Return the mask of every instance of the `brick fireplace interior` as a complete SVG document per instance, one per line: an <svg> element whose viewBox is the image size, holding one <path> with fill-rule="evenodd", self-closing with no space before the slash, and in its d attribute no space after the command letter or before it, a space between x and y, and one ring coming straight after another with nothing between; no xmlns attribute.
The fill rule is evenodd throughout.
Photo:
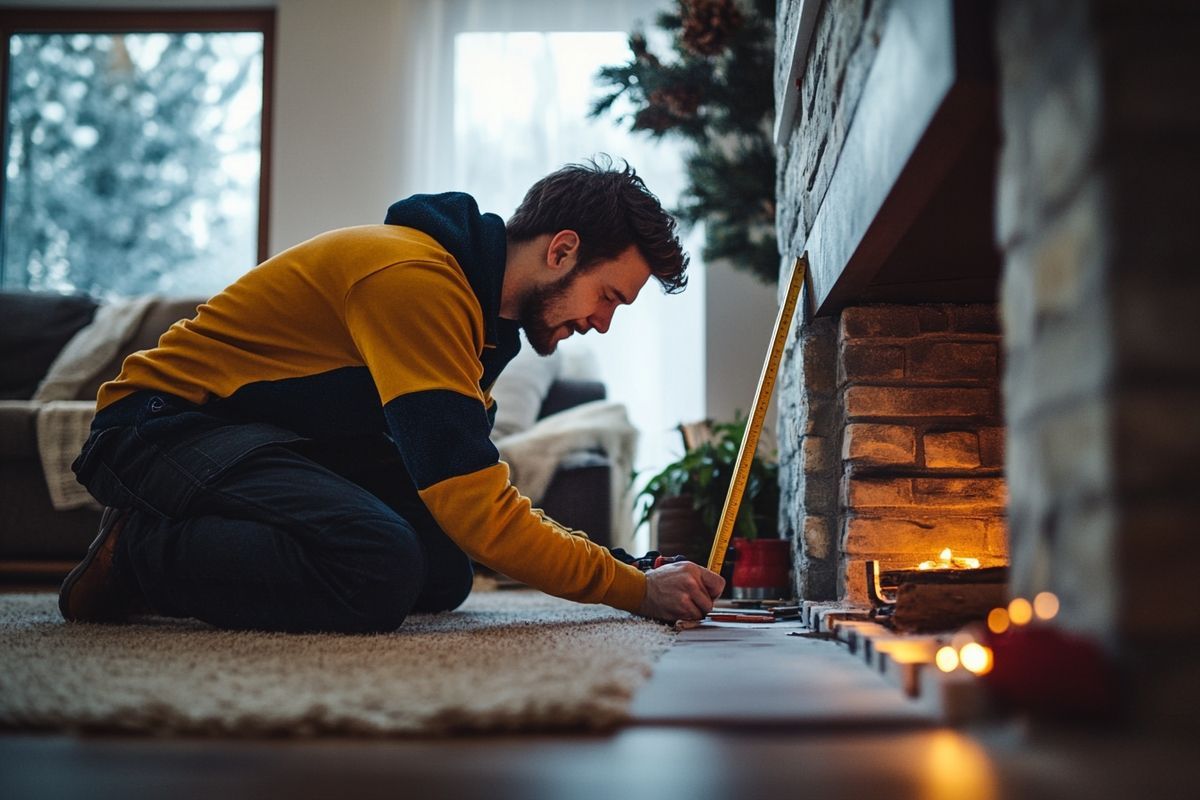
<svg viewBox="0 0 1200 800"><path fill-rule="evenodd" d="M836 3L804 0L779 4L777 73L778 217L784 276L803 251L811 264L799 321L791 333L778 386L782 533L794 542L797 593L806 599L865 602L864 560L910 569L948 549L988 565L1010 564L1009 593L1056 592L1063 606L1053 625L1099 642L1123 671L1122 706L1135 718L1170 725L1200 717L1200 605L1181 601L1200 547L1188 532L1197 516L1200 439L1200 275L1194 267L1197 106L1194 101L1195 47L1187 40L1200 8L1154 0L1146 4L1026 0L842 0Z"/></svg>

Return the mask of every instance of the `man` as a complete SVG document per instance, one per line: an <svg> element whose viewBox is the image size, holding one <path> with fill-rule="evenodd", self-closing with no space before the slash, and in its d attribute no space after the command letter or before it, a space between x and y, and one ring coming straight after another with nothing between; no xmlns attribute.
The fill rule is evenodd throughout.
<svg viewBox="0 0 1200 800"><path fill-rule="evenodd" d="M694 564L681 562L643 573L545 517L516 491L488 436L495 409L488 389L520 347L519 328L541 355L574 333L607 332L617 306L633 302L651 276L670 292L684 288L687 262L671 219L634 171L592 164L567 166L534 184L507 225L463 194L418 195L392 205L383 224L332 231L266 260L166 332L156 348L129 356L117 378L101 387L91 435L74 467L79 481L107 507L97 539L61 587L60 609L67 620L118 622L138 612L195 617L221 628L289 631L381 632L396 629L410 612L456 609L471 590L471 558L546 592L582 602L602 603L662 620L701 618L724 587L722 578Z"/></svg>

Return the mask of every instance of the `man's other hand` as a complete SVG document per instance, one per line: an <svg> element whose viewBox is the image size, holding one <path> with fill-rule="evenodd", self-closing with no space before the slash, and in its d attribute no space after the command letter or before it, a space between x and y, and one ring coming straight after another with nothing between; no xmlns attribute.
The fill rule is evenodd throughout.
<svg viewBox="0 0 1200 800"><path fill-rule="evenodd" d="M669 622L680 620L700 620L713 609L713 600L719 597L725 586L725 581L720 575L692 562L676 562L648 571L646 591L639 613L644 616Z"/></svg>

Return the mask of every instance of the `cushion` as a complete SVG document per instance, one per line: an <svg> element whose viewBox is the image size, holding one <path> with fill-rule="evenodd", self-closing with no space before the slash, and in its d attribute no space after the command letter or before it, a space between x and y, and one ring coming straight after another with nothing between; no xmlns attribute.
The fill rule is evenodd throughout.
<svg viewBox="0 0 1200 800"><path fill-rule="evenodd" d="M31 397L54 359L75 333L91 322L98 304L86 296L23 292L0 292L0 359L0 399L27 399Z"/></svg>
<svg viewBox="0 0 1200 800"><path fill-rule="evenodd" d="M551 385L559 374L561 367L561 355L557 352L549 356L539 356L530 346L524 346L498 377L491 390L491 395L497 404L496 415L492 433L493 440L528 430L538 418L539 411Z"/></svg>
<svg viewBox="0 0 1200 800"><path fill-rule="evenodd" d="M125 357L140 350L150 349L156 346L160 337L165 333L172 324L182 319L190 319L196 316L198 306L206 301L206 298L192 297L188 298L167 298L156 301L145 314L131 340L126 343L121 352L105 366L97 370L94 380L82 387L75 399L95 399L101 385L117 377Z"/></svg>

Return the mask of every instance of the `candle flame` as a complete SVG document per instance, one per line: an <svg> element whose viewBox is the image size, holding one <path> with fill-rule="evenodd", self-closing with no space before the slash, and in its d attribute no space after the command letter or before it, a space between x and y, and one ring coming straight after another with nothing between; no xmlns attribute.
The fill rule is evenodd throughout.
<svg viewBox="0 0 1200 800"><path fill-rule="evenodd" d="M976 642L973 642L962 647L958 653L959 659L963 667L974 674L982 676L991 671L993 663L993 654L991 649Z"/></svg>

